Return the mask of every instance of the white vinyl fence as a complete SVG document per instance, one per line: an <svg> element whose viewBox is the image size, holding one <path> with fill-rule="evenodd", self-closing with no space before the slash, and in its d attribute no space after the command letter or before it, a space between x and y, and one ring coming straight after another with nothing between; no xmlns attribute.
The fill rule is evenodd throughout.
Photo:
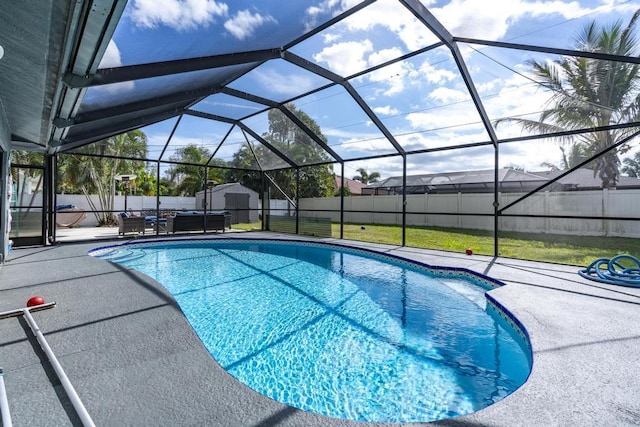
<svg viewBox="0 0 640 427"><path fill-rule="evenodd" d="M544 192L535 194L505 211L504 215L553 215L605 217L640 218L640 190L605 190L598 191L562 192ZM493 194L481 193L459 193L453 194L407 195L407 225L448 227L487 230L493 230ZM603 236L640 237L640 221L597 219L570 219L513 217L501 216L499 224L500 231L513 231L539 233ZM344 222L349 223L402 225L402 195L378 196L344 197ZM300 204L301 216L332 218L332 222L340 222L340 197L300 199ZM506 206L524 195L523 193L506 193L499 196L500 207ZM485 214L489 216L472 216ZM392 212L379 213L374 211Z"/></svg>
<svg viewBox="0 0 640 427"><path fill-rule="evenodd" d="M196 210L196 197L184 197L160 196L160 210ZM132 210L137 212L144 211L152 211L156 209L156 196L127 196L127 210ZM57 199L57 205L73 205L82 210L91 211L92 209L84 195L74 195L58 194ZM97 219L95 215L91 213L87 213L87 218L82 222L81 226L85 227L97 226ZM115 196L114 207L114 211L124 211L125 200L124 196ZM100 210L100 207L97 196L91 196L95 207ZM41 203L41 193L36 194L36 203Z"/></svg>
<svg viewBox="0 0 640 427"><path fill-rule="evenodd" d="M543 192L535 194L505 211L504 215L552 215L631 218L640 218L640 190L605 190L598 191L560 192ZM410 226L431 226L488 230L493 230L493 194L483 193L459 193L455 194L434 194L408 195L406 224ZM501 216L499 220L500 231L509 231L594 236L640 237L640 221L617 219L536 218ZM344 222L349 223L402 225L402 195L379 196L344 197ZM332 222L340 222L340 197L300 199L301 217L330 218ZM177 197L161 196L160 210L196 210L196 197ZM156 196L127 196L127 208L136 211L155 210ZM70 204L87 211L92 210L83 195L57 195L57 203L61 205ZM287 215L289 203L285 200L271 200L272 215ZM522 197L523 193L504 193L499 196L501 208ZM89 213L81 226L96 226L96 217ZM116 196L115 211L124 211L124 196ZM41 204L41 194L35 194L34 206Z"/></svg>
<svg viewBox="0 0 640 427"><path fill-rule="evenodd" d="M270 214L274 216L288 216L295 215L295 206L291 205L288 200L274 199L270 199Z"/></svg>

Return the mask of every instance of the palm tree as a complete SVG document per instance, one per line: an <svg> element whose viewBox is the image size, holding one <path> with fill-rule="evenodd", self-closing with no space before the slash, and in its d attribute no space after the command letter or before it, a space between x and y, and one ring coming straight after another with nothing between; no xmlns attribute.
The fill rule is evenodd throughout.
<svg viewBox="0 0 640 427"><path fill-rule="evenodd" d="M588 148L582 142L578 142L571 145L569 153L567 151L563 146L559 147L562 153L562 162L560 166L549 162L544 162L540 165L552 171L568 170L577 166L591 156L587 151ZM594 165L590 163L583 167L594 169Z"/></svg>
<svg viewBox="0 0 640 427"><path fill-rule="evenodd" d="M174 195L194 196L198 191L202 190L205 183L205 165L211 154L208 149L191 144L176 150L175 154L171 156L170 160L181 163L171 168L169 172L169 180L175 184L174 191Z"/></svg>
<svg viewBox="0 0 640 427"><path fill-rule="evenodd" d="M590 147L585 146L585 144L579 142L573 144L568 154L567 153L564 147L560 147L563 157L563 169L567 170L575 167L592 156L593 153L590 153ZM587 168L594 169L596 165L590 163L584 166Z"/></svg>
<svg viewBox="0 0 640 427"><path fill-rule="evenodd" d="M640 152L636 152L633 158L625 158L623 161L624 165L621 171L626 174L630 177L640 178Z"/></svg>
<svg viewBox="0 0 640 427"><path fill-rule="evenodd" d="M368 173L365 168L358 168L357 171L360 174L355 176L351 179L358 181L359 181L364 184L373 183L378 181L381 177L380 173L376 172Z"/></svg>
<svg viewBox="0 0 640 427"><path fill-rule="evenodd" d="M116 174L141 174L145 167L144 163L133 159L146 157L147 149L147 137L141 130L133 130L86 146L79 150L81 154L60 155L58 164L60 180L69 188L75 189L80 193L84 194L100 225L108 225L115 224L115 218L111 212L114 208L114 203L116 188ZM99 207L96 206L91 195L97 195ZM91 154L91 156L86 156L82 154Z"/></svg>
<svg viewBox="0 0 640 427"><path fill-rule="evenodd" d="M499 120L518 122L524 129L542 133L586 129L636 121L640 119L640 65L625 62L611 61L580 57L565 57L553 62L538 62L532 59L529 63L540 84L554 92L549 103L550 107L544 110L537 121L511 118ZM608 27L599 28L595 20L586 26L575 42L580 50L594 53L633 57L638 56L639 46L634 34L634 28L640 15L640 9L634 13L627 26L623 28L622 23L617 22ZM628 128L560 138L560 142L580 143L590 155L596 154L620 142L632 133L632 129ZM617 153L625 148L619 147L610 150L595 159L594 176L598 176L601 180L603 188L615 187L619 177L620 160Z"/></svg>

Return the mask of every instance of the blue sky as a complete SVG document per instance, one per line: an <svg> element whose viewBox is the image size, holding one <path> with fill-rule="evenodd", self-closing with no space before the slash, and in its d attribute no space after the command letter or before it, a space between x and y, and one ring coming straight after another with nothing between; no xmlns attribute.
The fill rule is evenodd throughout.
<svg viewBox="0 0 640 427"><path fill-rule="evenodd" d="M347 0L295 1L130 0L120 23L101 63L101 68L281 47L335 15L360 2ZM435 148L487 141L488 137L450 51L443 47L350 80L351 84L405 149ZM639 4L631 1L591 1L456 0L452 1L422 1L432 14L455 36L573 49L576 34L588 22L596 20L606 26L617 19L626 23ZM438 39L396 0L379 0L340 23L291 48L291 52L344 77L435 43ZM530 59L553 60L557 57L535 53L460 44L459 48L489 117L493 120L511 116L535 117L548 100L549 94L531 81L525 62ZM346 159L391 152L393 148L342 87L334 87L297 100L296 105L316 121L336 152ZM230 87L277 101L283 101L327 84L327 80L280 59L268 62L232 83ZM215 70L106 86L90 90L85 101L88 108L123 100L135 100L149 93L161 94L179 87L186 89L215 77L221 71ZM493 168L493 150L483 149L445 151L408 158L409 174ZM539 171L541 162L560 163L561 151L555 142L514 143L501 149L501 166L516 166ZM175 132L173 147L194 143L212 149L229 129L229 125L191 118ZM193 109L238 118L259 110L261 106L224 95L214 95ZM385 177L402 173L400 157L348 162L345 176L352 177L358 167L380 172ZM171 130L173 120L145 128L153 152L157 153ZM243 141L242 133L235 132L217 156L227 161ZM495 130L500 138L522 135L520 127L504 124ZM259 134L266 130L266 113L247 121Z"/></svg>

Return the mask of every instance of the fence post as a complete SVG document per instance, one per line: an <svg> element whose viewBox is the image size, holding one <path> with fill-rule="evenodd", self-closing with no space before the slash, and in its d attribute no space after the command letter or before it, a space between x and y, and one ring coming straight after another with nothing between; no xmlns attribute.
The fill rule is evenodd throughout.
<svg viewBox="0 0 640 427"><path fill-rule="evenodd" d="M462 215L460 215L461 211L462 203L462 193L459 191L457 194L457 213L458 211L457 220L457 224L458 228L462 228Z"/></svg>
<svg viewBox="0 0 640 427"><path fill-rule="evenodd" d="M601 208L602 215L602 228L604 236L607 237L609 234L609 222L606 218L608 213L607 208L609 201L609 188L602 188L602 210Z"/></svg>
<svg viewBox="0 0 640 427"><path fill-rule="evenodd" d="M370 211L371 215L371 224L375 224L375 211L374 213L375 207L375 197L373 193L371 196L371 203L369 211Z"/></svg>
<svg viewBox="0 0 640 427"><path fill-rule="evenodd" d="M550 212L550 194L548 190L545 190L543 194L543 198L544 204L543 209L544 215L548 215L545 219L545 231L548 233L552 232L551 231L551 220L548 216Z"/></svg>
<svg viewBox="0 0 640 427"><path fill-rule="evenodd" d="M429 226L429 195L430 194L426 193L424 195L424 214L425 212L424 221L424 226Z"/></svg>

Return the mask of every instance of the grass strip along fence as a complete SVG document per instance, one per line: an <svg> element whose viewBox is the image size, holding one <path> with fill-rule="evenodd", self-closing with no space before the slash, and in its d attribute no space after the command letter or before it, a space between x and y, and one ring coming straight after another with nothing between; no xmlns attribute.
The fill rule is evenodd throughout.
<svg viewBox="0 0 640 427"><path fill-rule="evenodd" d="M499 237L499 255L505 257L580 266L585 266L598 258L610 258L622 254L640 256L640 239L619 237L579 236L533 233L500 232ZM493 255L494 239L492 231L430 227L406 227L406 246L427 249L432 249L456 252L463 252L471 248L474 254ZM402 245L402 227L393 225L349 224L344 224L343 239L394 245ZM260 230L260 222L251 224L235 224L233 228L247 230ZM340 238L340 224L334 223L332 227L332 237Z"/></svg>

